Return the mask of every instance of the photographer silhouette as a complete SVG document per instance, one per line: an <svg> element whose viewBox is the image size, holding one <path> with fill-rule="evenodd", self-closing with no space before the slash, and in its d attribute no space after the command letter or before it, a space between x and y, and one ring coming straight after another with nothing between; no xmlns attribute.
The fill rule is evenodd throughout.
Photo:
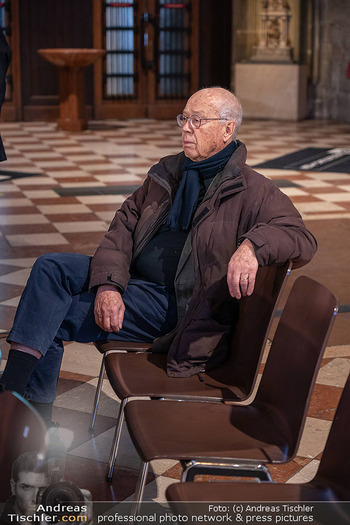
<svg viewBox="0 0 350 525"><path fill-rule="evenodd" d="M58 523L74 516L86 525L92 521L92 499L91 494L88 490L77 487L73 482L63 480L66 452L66 443L72 439L72 432L66 429L50 429L46 435L47 446L45 454L31 451L21 455L13 462L10 481L11 491L11 496L6 503L0 518L0 525L8 525L16 523L26 524L41 523Z"/></svg>
<svg viewBox="0 0 350 525"><path fill-rule="evenodd" d="M0 523L5 525L12 523L32 523L32 520L26 521L20 520L20 516L33 516L41 500L41 496L43 492L50 484L50 480L47 462L38 460L38 452L26 452L17 458L13 464L11 478L10 482L12 495L6 504L0 518Z"/></svg>

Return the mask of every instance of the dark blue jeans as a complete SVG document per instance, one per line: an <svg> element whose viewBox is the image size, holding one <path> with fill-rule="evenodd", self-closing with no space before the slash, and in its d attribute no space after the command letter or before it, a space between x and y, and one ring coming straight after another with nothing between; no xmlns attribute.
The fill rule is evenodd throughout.
<svg viewBox="0 0 350 525"><path fill-rule="evenodd" d="M122 330L117 333L104 332L96 324L94 318L94 307L95 293L88 290L89 272L91 257L83 255L66 253L56 253L40 256L34 265L20 301L8 340L19 343L39 350L42 354L28 384L26 394L31 400L39 402L51 402L55 400L58 377L63 354L63 341L75 341L84 343L102 340L116 340L150 342L157 337L165 334L173 329L177 322L176 301L174 294L163 286L137 279L131 279L123 296L125 312Z"/></svg>

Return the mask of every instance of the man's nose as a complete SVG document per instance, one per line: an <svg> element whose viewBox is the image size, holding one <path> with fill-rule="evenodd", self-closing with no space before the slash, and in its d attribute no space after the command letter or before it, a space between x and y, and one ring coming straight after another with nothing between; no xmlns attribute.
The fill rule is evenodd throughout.
<svg viewBox="0 0 350 525"><path fill-rule="evenodd" d="M191 132L193 131L193 127L190 122L190 118L188 118L185 122L185 123L182 128L182 131L185 132Z"/></svg>

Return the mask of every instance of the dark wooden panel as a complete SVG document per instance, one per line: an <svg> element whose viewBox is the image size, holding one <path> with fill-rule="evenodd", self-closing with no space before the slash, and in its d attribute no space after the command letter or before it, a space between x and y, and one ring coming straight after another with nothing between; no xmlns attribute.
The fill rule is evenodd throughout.
<svg viewBox="0 0 350 525"><path fill-rule="evenodd" d="M57 69L38 55L37 50L41 48L92 48L92 0L19 0L19 7L21 59L22 87L22 100L23 106L30 106L43 105L47 106L59 104L59 93ZM86 69L86 100L88 104L92 103L93 97L93 74L92 65Z"/></svg>
<svg viewBox="0 0 350 525"><path fill-rule="evenodd" d="M232 30L232 0L220 0L217 2L210 0L200 0L199 5L200 10L199 29L199 81L200 87L205 87L214 85L218 85L230 89L231 59L232 54L231 50Z"/></svg>

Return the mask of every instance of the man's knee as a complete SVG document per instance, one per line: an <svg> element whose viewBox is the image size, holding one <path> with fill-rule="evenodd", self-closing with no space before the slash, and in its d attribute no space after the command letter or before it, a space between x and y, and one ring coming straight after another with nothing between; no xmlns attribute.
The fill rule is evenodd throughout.
<svg viewBox="0 0 350 525"><path fill-rule="evenodd" d="M34 264L33 268L38 268L42 269L43 268L50 267L51 265L59 263L59 253L47 253L49 254L44 254L39 256L36 260Z"/></svg>
<svg viewBox="0 0 350 525"><path fill-rule="evenodd" d="M46 276L52 279L56 273L58 275L63 273L62 263L59 256L61 254L53 253L49 253L41 255L37 258L33 266L31 274L31 279L41 279Z"/></svg>
<svg viewBox="0 0 350 525"><path fill-rule="evenodd" d="M88 285L90 261L92 259L88 256L71 253L50 253L39 256L34 264L31 275L31 280L39 281L43 283L49 281L53 287L54 283L65 288L75 294L85 290Z"/></svg>
<svg viewBox="0 0 350 525"><path fill-rule="evenodd" d="M33 270L46 272L50 274L57 271L63 275L69 276L70 273L81 273L83 277L89 272L90 258L88 256L71 253L47 253L49 254L44 254L38 257L33 266Z"/></svg>

